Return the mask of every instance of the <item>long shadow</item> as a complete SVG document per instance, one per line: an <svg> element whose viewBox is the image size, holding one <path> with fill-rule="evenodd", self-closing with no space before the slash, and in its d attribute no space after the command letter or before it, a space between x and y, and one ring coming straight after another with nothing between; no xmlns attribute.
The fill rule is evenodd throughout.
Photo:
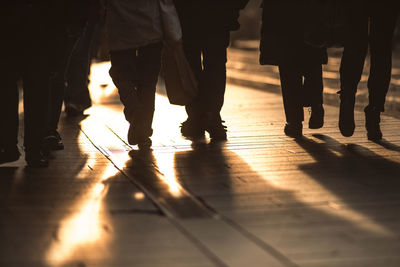
<svg viewBox="0 0 400 267"><path fill-rule="evenodd" d="M379 257L386 257L389 252L377 252L368 243L358 243L350 233L357 233L363 237L368 236L383 248L392 251L399 249L400 245L394 245L392 237L376 235L356 221L326 209L321 210L318 199L315 204L305 203L297 197L299 193L273 183L264 172L268 166L264 166L263 176L254 170L240 156L224 147L202 145L191 150L175 153L175 167L177 179L183 184L185 188L224 218L239 231L244 233L263 248L272 249L296 262L296 256L292 257L289 253L303 255L310 260L322 261L321 266L331 264L337 260L346 262L346 255L356 255L360 249L365 251L360 261L369 261L367 254L374 254L376 261L380 261ZM311 164L300 165L301 169L341 198L347 205L387 228L397 237L399 233L398 220L398 208L400 201L395 205L388 205L389 212L382 218L379 208L373 206L394 199L399 200L398 188L400 182L395 173L400 173L400 164L383 159L377 160L376 155L357 146L345 148L339 143L320 144L306 138L296 141L318 161ZM342 151L343 156L336 156L337 151ZM382 166L387 170L381 171L376 166ZM270 164L276 164L273 159ZM385 199L379 195L386 195ZM285 178L286 182L292 180ZM368 204L373 205L368 209Z"/></svg>
<svg viewBox="0 0 400 267"><path fill-rule="evenodd" d="M388 141L384 139L382 140L377 141L373 142L385 148L386 149L394 151L400 152L400 146L399 146Z"/></svg>
<svg viewBox="0 0 400 267"><path fill-rule="evenodd" d="M393 236L400 236L399 219L400 194L398 189L400 188L400 163L380 156L368 149L362 146L353 144L344 145L332 138L324 135L313 135L322 142L317 142L311 139L305 137L296 141L299 145L307 151L316 161L315 163L299 165L299 168L305 172L327 189L340 198L343 203L353 210L373 221L378 225L383 227L391 232Z"/></svg>

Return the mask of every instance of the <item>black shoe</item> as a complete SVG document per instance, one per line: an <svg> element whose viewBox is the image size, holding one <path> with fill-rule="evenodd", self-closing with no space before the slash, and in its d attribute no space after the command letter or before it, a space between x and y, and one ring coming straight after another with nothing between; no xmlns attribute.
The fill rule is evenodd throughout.
<svg viewBox="0 0 400 267"><path fill-rule="evenodd" d="M51 151L52 150L62 150L64 149L64 145L62 141L62 139L59 133L55 130L51 131L44 137L43 143L45 150Z"/></svg>
<svg viewBox="0 0 400 267"><path fill-rule="evenodd" d="M323 127L324 123L324 109L321 103L318 105L312 105L311 108L311 115L309 121L309 128L312 129L318 129Z"/></svg>
<svg viewBox="0 0 400 267"><path fill-rule="evenodd" d="M342 135L346 137L349 137L353 135L355 128L354 113L355 97L355 93L353 93L349 94L341 92L340 99L340 103L339 124L339 128Z"/></svg>
<svg viewBox="0 0 400 267"><path fill-rule="evenodd" d="M142 140L139 140L137 145L138 145L139 150L144 151L150 150L150 149L152 145L152 140L148 137Z"/></svg>
<svg viewBox="0 0 400 267"><path fill-rule="evenodd" d="M203 121L204 119L203 124L205 129L209 134L212 142L213 141L225 141L227 140L227 136L226 131L227 133L227 127L222 124L226 121L221 120L221 118L219 114L216 115L212 113L206 113L204 116Z"/></svg>
<svg viewBox="0 0 400 267"><path fill-rule="evenodd" d="M83 114L84 109L79 105L71 103L66 103L65 106L65 111L68 117L75 117L82 116Z"/></svg>
<svg viewBox="0 0 400 267"><path fill-rule="evenodd" d="M152 142L149 136L144 135L139 132L138 131L133 125L134 124L131 124L128 131L128 143L131 145L138 145L139 149L142 150L147 150L151 148Z"/></svg>
<svg viewBox="0 0 400 267"><path fill-rule="evenodd" d="M377 108L368 106L364 109L365 115L365 126L367 131L367 135L368 139L374 141L381 140L382 138L382 133L380 127L380 112Z"/></svg>
<svg viewBox="0 0 400 267"><path fill-rule="evenodd" d="M13 147L0 148L0 164L16 161L20 158L20 153L17 147L18 146L11 146Z"/></svg>
<svg viewBox="0 0 400 267"><path fill-rule="evenodd" d="M28 167L33 168L44 168L49 166L49 162L48 160L41 151L26 151L25 155L25 159L27 163Z"/></svg>
<svg viewBox="0 0 400 267"><path fill-rule="evenodd" d="M296 123L288 122L285 124L284 131L285 135L286 135L293 138L298 138L302 136L302 123L300 122Z"/></svg>
<svg viewBox="0 0 400 267"><path fill-rule="evenodd" d="M181 124L181 133L185 138L192 139L200 138L204 137L205 131L201 122L198 120L190 118L189 118Z"/></svg>

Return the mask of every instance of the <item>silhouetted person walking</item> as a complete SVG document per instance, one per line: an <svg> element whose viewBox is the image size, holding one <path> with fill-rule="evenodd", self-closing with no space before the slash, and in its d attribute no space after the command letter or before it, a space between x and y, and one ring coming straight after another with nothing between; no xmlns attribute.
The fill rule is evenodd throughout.
<svg viewBox="0 0 400 267"><path fill-rule="evenodd" d="M230 40L230 31L239 29L238 17L240 9L244 8L249 0L195 0L191 1L185 0L174 0L179 17L181 22L183 34L183 45L186 56L199 83L199 94L186 108L188 119L182 123L181 130L182 135L189 138L203 137L206 131L209 133L212 140L226 140L226 128L223 124L220 114L223 105L226 82L226 72L227 50Z"/></svg>
<svg viewBox="0 0 400 267"><path fill-rule="evenodd" d="M83 1L77 0L64 0L57 2L52 12L54 17L49 26L51 31L47 37L47 41L53 44L49 47L48 52L50 54L51 62L50 85L50 101L47 128L44 139L44 145L46 150L60 150L65 149L61 137L57 129L62 109L67 81L66 73L69 65L72 52L77 42L81 37L84 28L88 20L89 15L89 11L98 0L87 0ZM82 70L87 74L86 70Z"/></svg>
<svg viewBox="0 0 400 267"><path fill-rule="evenodd" d="M83 115L83 112L91 106L92 102L88 86L89 84L89 77L94 45L94 39L99 27L101 15L99 1L97 0L92 0L92 4L89 13L87 22L81 35L72 52L67 74L67 84L64 101L66 114L71 117Z"/></svg>
<svg viewBox="0 0 400 267"><path fill-rule="evenodd" d="M303 34L303 25L304 19L302 11L302 1L289 0L277 1L271 1L265 0L263 3L262 26L262 32L260 48L261 53L259 62L263 65L277 65L279 69L284 107L286 118L286 124L283 130L287 136L294 137L298 137L302 135L302 122L304 119L303 106L311 106L312 111L308 127L314 129L322 127L324 122L323 95L322 64L327 62L326 50L318 48L312 47L304 43Z"/></svg>
<svg viewBox="0 0 400 267"><path fill-rule="evenodd" d="M106 29L108 36L111 60L111 65L110 74L115 85L117 86L121 101L124 105L124 112L126 120L130 123L128 135L128 142L132 145L138 145L139 149L146 149L151 146L152 124L154 111L156 86L160 69L163 34L159 4L158 0L109 0L107 6L106 25Z"/></svg>
<svg viewBox="0 0 400 267"><path fill-rule="evenodd" d="M399 4L391 1L377 1L373 0L367 1L353 1L349 18L340 71L341 81L339 127L342 135L348 137L353 135L355 127L354 114L355 97L358 84L361 78L365 59L369 44L371 62L370 67L370 72L368 80L369 104L365 108L365 124L368 139L373 140L378 140L382 138L382 133L380 129L380 113L384 111L385 98L390 85L392 62L392 39L395 26L399 11Z"/></svg>
<svg viewBox="0 0 400 267"><path fill-rule="evenodd" d="M46 127L49 89L48 85L49 71L49 55L48 50L53 43L49 35L49 27L53 14L51 1L42 1L16 0L1 6L1 32L5 38L2 39L3 53L1 61L0 78L2 85L0 92L0 163L15 161L21 156L17 146L18 142L18 128L19 118L18 114L19 94L17 81L21 79L24 92L23 96L24 104L24 137L25 159L28 165L32 167L46 167L49 163L42 153L42 143Z"/></svg>

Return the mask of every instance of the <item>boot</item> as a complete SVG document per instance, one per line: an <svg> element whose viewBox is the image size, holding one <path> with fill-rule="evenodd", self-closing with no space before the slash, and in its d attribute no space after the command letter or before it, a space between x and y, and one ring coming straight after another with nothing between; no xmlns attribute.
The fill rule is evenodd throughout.
<svg viewBox="0 0 400 267"><path fill-rule="evenodd" d="M374 141L381 140L382 138L382 133L380 127L380 111L375 107L371 106L367 106L364 110L365 114L365 125L367 132L367 138Z"/></svg>
<svg viewBox="0 0 400 267"><path fill-rule="evenodd" d="M300 122L288 122L285 124L284 131L285 135L286 135L293 138L298 138L302 136L302 123Z"/></svg>
<svg viewBox="0 0 400 267"><path fill-rule="evenodd" d="M317 105L312 105L311 108L311 115L309 121L309 128L312 129L318 129L323 127L324 123L324 109L321 103Z"/></svg>
<svg viewBox="0 0 400 267"><path fill-rule="evenodd" d="M346 137L349 137L353 135L355 128L354 113L355 97L355 93L344 93L342 90L340 93L340 103L339 124L339 128L342 135Z"/></svg>
<svg viewBox="0 0 400 267"><path fill-rule="evenodd" d="M209 134L212 141L225 141L227 140L227 136L226 131L227 133L227 127L222 123L226 122L222 120L219 114L215 114L210 112L207 112L204 117L203 120L203 124L205 129Z"/></svg>
<svg viewBox="0 0 400 267"><path fill-rule="evenodd" d="M181 124L181 133L183 137L190 139L195 139L204 137L205 131L203 126L201 120L192 116L193 117L188 117L188 119Z"/></svg>

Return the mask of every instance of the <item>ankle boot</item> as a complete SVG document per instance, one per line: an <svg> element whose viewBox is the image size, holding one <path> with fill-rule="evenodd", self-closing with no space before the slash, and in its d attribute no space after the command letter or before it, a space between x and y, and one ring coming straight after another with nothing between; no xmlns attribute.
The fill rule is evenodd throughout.
<svg viewBox="0 0 400 267"><path fill-rule="evenodd" d="M383 139L382 138L382 133L380 127L380 111L375 107L371 106L367 106L364 110L365 114L365 125L367 132L367 136L369 140L374 140L374 141Z"/></svg>
<svg viewBox="0 0 400 267"><path fill-rule="evenodd" d="M288 122L285 124L284 131L285 135L294 138L298 138L302 136L302 123L300 122Z"/></svg>
<svg viewBox="0 0 400 267"><path fill-rule="evenodd" d="M346 137L349 137L353 135L355 127L354 114L355 97L355 93L344 93L342 90L340 93L340 103L339 124L339 128L342 135Z"/></svg>
<svg viewBox="0 0 400 267"><path fill-rule="evenodd" d="M312 129L318 129L323 127L324 123L324 109L321 103L318 105L312 105L311 108L311 115L309 121L309 128Z"/></svg>

